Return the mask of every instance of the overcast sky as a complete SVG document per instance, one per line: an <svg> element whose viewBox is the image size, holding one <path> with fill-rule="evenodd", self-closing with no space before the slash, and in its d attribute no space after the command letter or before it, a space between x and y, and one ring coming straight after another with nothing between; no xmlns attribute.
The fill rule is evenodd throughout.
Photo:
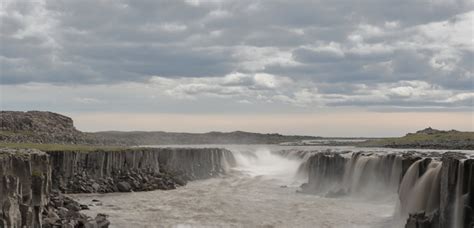
<svg viewBox="0 0 474 228"><path fill-rule="evenodd" d="M309 0L171 0L167 1L143 0L83 0L79 1L37 0L2 0L0 4L1 32L0 42L1 86L1 110L47 110L66 114L74 118L77 128L86 131L109 130L158 130L195 132L240 130L333 136L394 136L429 126L446 129L474 130L473 104L474 94L474 1L465 0L326 0L313 1Z"/></svg>

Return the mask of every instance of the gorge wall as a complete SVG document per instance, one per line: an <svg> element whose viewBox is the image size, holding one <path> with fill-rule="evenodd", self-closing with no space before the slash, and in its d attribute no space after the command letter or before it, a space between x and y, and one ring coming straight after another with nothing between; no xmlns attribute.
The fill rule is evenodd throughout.
<svg viewBox="0 0 474 228"><path fill-rule="evenodd" d="M67 193L133 191L141 191L159 189L172 189L179 185L184 185L186 181L211 177L225 172L228 165L232 165L235 161L230 151L223 149L204 148L200 149L188 148L136 148L117 151L93 151L89 152L77 151L58 151L44 152L37 150L12 149L2 148L0 152L0 213L0 227L41 227L45 224L68 224L68 227L80 227L80 224L95 227L100 227L100 223L108 223L101 214L95 220L85 217L80 212L82 205L58 194L57 189Z"/></svg>
<svg viewBox="0 0 474 228"><path fill-rule="evenodd" d="M234 162L231 152L225 149L207 148L134 148L118 151L98 151L84 152L80 151L54 152L47 152L51 158L53 178L53 186L58 188L65 192L72 193L108 192L127 191L138 191L160 189L172 189L179 185L184 185L186 181L211 177L225 172L226 165Z"/></svg>
<svg viewBox="0 0 474 228"><path fill-rule="evenodd" d="M0 227L41 227L41 214L45 206L49 201L49 193L51 185L51 170L49 157L46 153L36 150L23 150L1 149L0 154Z"/></svg>
<svg viewBox="0 0 474 228"><path fill-rule="evenodd" d="M313 154L302 166L308 173L308 183L303 185L303 192L320 194L329 197L335 197L348 195L375 199L397 192L399 199L399 206L395 218L406 220L406 228L441 228L445 227L462 228L474 226L474 159L465 154L452 152L441 154L435 153L398 152L390 153L362 152L322 152Z"/></svg>

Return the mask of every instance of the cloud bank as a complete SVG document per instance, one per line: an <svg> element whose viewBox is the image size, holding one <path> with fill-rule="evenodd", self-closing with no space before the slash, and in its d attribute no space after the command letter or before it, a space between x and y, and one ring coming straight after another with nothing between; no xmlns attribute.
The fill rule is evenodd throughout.
<svg viewBox="0 0 474 228"><path fill-rule="evenodd" d="M51 0L20 1L4 0L0 7L1 32L0 49L2 109L49 109L61 111L109 111L129 107L138 112L169 112L186 113L245 112L249 113L282 112L313 112L317 110L348 108L383 111L472 111L474 92L474 49L473 36L474 2L465 0L408 1L372 0L353 1L265 0L201 0L169 1L95 0L73 1Z"/></svg>

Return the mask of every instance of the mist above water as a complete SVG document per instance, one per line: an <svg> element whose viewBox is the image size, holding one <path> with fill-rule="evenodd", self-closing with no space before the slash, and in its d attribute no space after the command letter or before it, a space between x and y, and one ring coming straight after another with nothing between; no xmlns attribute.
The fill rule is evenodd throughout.
<svg viewBox="0 0 474 228"><path fill-rule="evenodd" d="M306 180L296 178L298 169L304 160L293 158L287 158L271 152L270 148L264 147L257 147L259 148L248 150L233 150L233 154L236 161L236 166L232 169L252 178L258 177L277 181L285 185L301 183Z"/></svg>

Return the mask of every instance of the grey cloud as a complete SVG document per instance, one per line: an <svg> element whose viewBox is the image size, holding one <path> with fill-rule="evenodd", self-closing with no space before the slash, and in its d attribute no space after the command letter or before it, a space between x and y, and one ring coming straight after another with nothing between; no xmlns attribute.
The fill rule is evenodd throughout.
<svg viewBox="0 0 474 228"><path fill-rule="evenodd" d="M6 1L1 7L2 30L0 38L1 85L20 85L32 83L71 85L104 85L126 83L146 84L155 76L176 80L193 80L222 77L238 72L248 75L267 74L287 78L295 83L269 94L262 92L265 86L257 85L252 78L244 78L237 82L200 81L201 86L182 86L181 93L199 96L204 93L231 95L241 100L254 101L240 96L242 91L251 91L263 96L262 100L310 105L314 103L332 105L378 106L385 104L395 106L430 106L457 107L472 103L472 99L449 99L448 95L437 97L447 101L438 103L409 100L386 95L384 100L375 101L361 95L384 85L401 81L422 81L448 92L453 96L472 91L474 84L472 39L464 37L471 35L474 4L470 1L383 1L367 0L354 2L338 0L317 2L304 0L288 1L279 0L245 1L205 1L195 5L182 1L123 0L119 1ZM77 101L92 101L86 98Z"/></svg>

